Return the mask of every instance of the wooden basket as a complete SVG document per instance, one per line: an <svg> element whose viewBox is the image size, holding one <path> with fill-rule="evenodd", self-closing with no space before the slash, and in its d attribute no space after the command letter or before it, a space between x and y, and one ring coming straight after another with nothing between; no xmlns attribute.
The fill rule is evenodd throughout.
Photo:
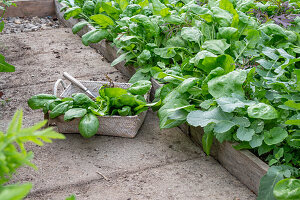
<svg viewBox="0 0 300 200"><path fill-rule="evenodd" d="M147 111L144 111L138 115L132 116L98 116L99 121L100 125L97 134L102 135L125 137L131 138L135 137L145 118ZM78 126L80 119L78 118L72 120L68 122L64 121L64 116L62 115L53 119L50 118L48 113L45 117L46 119L47 117L49 126L57 126L58 132L63 133L79 133ZM75 93L82 93L83 91L72 83L66 87L63 81L60 79L54 84L54 95L57 95L57 86L61 83L64 88L64 90L60 96L57 96L61 98L70 97ZM83 85L89 89L93 94L97 96L100 88L104 85L109 85L109 82L99 81L80 81ZM114 83L114 87L119 87L125 89L129 88L132 85L129 83ZM145 95L145 98L148 102L149 98L149 93Z"/></svg>

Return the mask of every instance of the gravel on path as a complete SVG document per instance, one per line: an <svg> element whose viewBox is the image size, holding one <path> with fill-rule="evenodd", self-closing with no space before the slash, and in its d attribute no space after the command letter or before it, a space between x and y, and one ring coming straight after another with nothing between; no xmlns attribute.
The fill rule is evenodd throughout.
<svg viewBox="0 0 300 200"><path fill-rule="evenodd" d="M57 18L53 18L52 16L47 16L49 17L32 17L28 18L14 17L9 17L4 19L5 24L5 28L1 34L19 33L22 32L30 32L34 31L45 30L62 27L59 22Z"/></svg>

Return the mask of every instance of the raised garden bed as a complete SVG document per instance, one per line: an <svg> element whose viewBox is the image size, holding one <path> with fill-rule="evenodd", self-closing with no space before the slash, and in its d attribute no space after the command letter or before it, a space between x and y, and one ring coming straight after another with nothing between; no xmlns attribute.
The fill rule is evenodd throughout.
<svg viewBox="0 0 300 200"><path fill-rule="evenodd" d="M236 150L232 147L232 143L227 142L221 143L214 141L212 149L212 156L220 162L226 169L243 183L251 190L256 194L258 194L259 183L262 176L265 175L268 169L268 165L261 160L249 151L245 150L240 151ZM108 61L112 62L117 56L117 49L108 42L103 39L100 43L89 45L99 51ZM201 145L201 140L203 133L202 128L197 128L184 125L179 128L185 133L190 136L190 138L198 144ZM69 21L64 20L63 15L60 10L63 6L56 0L55 1L56 13L58 18L67 26L71 28L74 25L79 22L79 20L73 19L67 20ZM135 68L129 66L125 66L125 62L122 62L115 66L115 67L126 76L131 77L135 72ZM156 80L151 79L153 85L151 93L153 98L153 94L155 94L155 90L162 86ZM81 36L94 28L90 26L87 26L77 34Z"/></svg>
<svg viewBox="0 0 300 200"><path fill-rule="evenodd" d="M55 16L55 10L54 1L52 0L15 0L17 1L13 1L16 3L17 7L12 6L8 7L5 13L4 17L32 17L37 16L41 17L50 16Z"/></svg>

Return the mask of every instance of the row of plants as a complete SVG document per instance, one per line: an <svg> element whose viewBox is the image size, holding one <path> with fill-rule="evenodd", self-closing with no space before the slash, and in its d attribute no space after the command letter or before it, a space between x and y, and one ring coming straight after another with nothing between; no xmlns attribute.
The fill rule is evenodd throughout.
<svg viewBox="0 0 300 200"><path fill-rule="evenodd" d="M233 147L237 149L250 149L271 166L267 174L262 178L259 192L258 199L296 199L300 194L299 180L300 174L300 133L299 129L300 123L300 70L299 66L300 42L300 28L299 1L277 1L257 2L253 0L210 0L204 3L200 3L193 0L135 0L131 1L123 0L76 0L72 2L68 0L60 0L66 6L62 9L67 20L73 17L82 20L72 28L74 34L80 31L84 26L93 25L95 29L83 35L82 40L83 44L97 43L104 39L112 42L119 50L120 56L112 62L112 67L123 61L138 68L130 80L131 84L141 80L148 80L152 77L164 85L156 91L152 107L153 111L157 109L161 128L171 128L186 122L193 126L200 126L204 128L205 133L202 139L204 151L209 155L214 136L220 142L228 141L239 143ZM257 12L266 12L265 19L258 18ZM288 23L280 23L278 19L279 14L281 20ZM285 21L284 17L289 18Z"/></svg>

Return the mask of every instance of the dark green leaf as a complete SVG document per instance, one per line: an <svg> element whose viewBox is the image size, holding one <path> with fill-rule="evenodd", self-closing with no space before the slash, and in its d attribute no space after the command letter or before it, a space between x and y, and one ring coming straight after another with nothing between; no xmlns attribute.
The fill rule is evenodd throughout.
<svg viewBox="0 0 300 200"><path fill-rule="evenodd" d="M86 138L89 138L95 135L97 132L99 128L99 121L97 117L93 114L92 113L88 113L81 119L78 127L81 135Z"/></svg>

